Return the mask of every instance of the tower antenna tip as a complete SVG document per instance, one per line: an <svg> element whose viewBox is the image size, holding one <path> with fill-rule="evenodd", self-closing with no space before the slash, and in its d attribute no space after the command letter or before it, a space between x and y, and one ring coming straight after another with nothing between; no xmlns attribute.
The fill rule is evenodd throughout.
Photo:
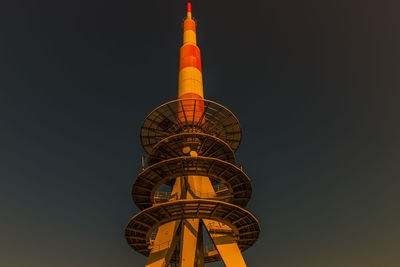
<svg viewBox="0 0 400 267"><path fill-rule="evenodd" d="M191 2L187 2L187 12L190 13L191 13Z"/></svg>

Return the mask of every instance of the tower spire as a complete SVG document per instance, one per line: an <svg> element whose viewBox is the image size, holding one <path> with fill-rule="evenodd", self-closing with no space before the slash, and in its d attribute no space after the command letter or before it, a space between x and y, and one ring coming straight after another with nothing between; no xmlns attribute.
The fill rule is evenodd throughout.
<svg viewBox="0 0 400 267"><path fill-rule="evenodd" d="M200 50L197 45L196 34L196 24L192 17L192 11L191 4L189 1L187 4L187 16L184 21L183 28L183 44L180 50L179 76L178 87L178 99L189 98L202 99L204 98L202 72Z"/></svg>
<svg viewBox="0 0 400 267"><path fill-rule="evenodd" d="M193 18L191 16L191 2L188 2L187 5L187 18L191 18L189 19Z"/></svg>

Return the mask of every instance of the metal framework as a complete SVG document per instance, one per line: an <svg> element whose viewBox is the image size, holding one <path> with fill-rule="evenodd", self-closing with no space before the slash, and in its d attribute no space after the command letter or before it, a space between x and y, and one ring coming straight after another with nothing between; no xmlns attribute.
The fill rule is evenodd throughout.
<svg viewBox="0 0 400 267"><path fill-rule="evenodd" d="M208 104L201 115L205 119L199 124L200 118L196 120L179 121L178 112L183 112L186 118L196 110L194 99L180 99L166 103L153 111L144 121L141 133L142 146L149 152L148 165L137 177L132 186L132 197L135 203L142 211L131 218L125 229L125 237L129 245L139 253L148 256L153 252L161 257L147 266L166 266L174 264L181 266L200 266L205 263L223 260L226 266L243 266L244 261L228 262L229 254L243 251L252 246L259 236L260 227L253 215L244 209L251 196L252 188L250 180L243 170L235 165L234 149L240 144L241 136L240 124L234 115L223 106L207 100L200 100ZM180 244L188 220L197 220L195 250L202 246L203 251L195 254L194 263L199 262L197 258L202 257L200 265L182 263L182 249ZM208 233L213 244L200 246L197 242L204 229ZM157 243L157 234L163 226L174 233L168 237ZM226 238L231 248L226 252L218 242ZM195 179L202 179L203 184L199 186L195 184ZM160 188L170 187L171 191L160 191ZM190 106L185 105L186 100L193 100ZM173 236L179 236L178 240L174 240ZM185 107L178 110L179 105Z"/></svg>

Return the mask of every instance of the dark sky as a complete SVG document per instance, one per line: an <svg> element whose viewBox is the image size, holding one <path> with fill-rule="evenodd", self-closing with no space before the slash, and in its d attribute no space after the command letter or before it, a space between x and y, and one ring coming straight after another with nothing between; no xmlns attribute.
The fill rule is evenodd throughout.
<svg viewBox="0 0 400 267"><path fill-rule="evenodd" d="M243 254L250 267L400 267L400 120L400 24L400 1L305 1L301 0L271 1L193 1L193 13L198 22L198 43L202 52L205 97L229 107L241 121L244 135L236 157L252 180L254 188L252 200L247 207L260 221L262 233L255 245ZM181 26L185 13L185 1L115 1L91 0L43 1L12 0L0 3L0 266L11 267L103 267L144 266L145 258L131 249L123 238L124 227L132 215L138 212L130 196L131 185L140 170L140 158L144 153L139 141L139 130L144 117L156 107L177 97L178 53L181 42Z"/></svg>

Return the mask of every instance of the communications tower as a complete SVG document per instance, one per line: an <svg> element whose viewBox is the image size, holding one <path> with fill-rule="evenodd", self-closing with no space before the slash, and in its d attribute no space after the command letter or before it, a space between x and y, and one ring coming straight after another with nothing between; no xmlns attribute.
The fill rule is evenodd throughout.
<svg viewBox="0 0 400 267"><path fill-rule="evenodd" d="M141 142L148 155L147 164L132 185L132 196L135 203L142 211L131 218L125 229L125 239L134 250L148 257L146 267L165 267L170 266L193 267L202 267L206 263L222 260L226 267L242 267L246 265L241 252L252 246L259 236L260 228L257 219L244 208L250 199L252 191L252 186L249 178L240 167L236 167L234 152L241 142L241 129L238 120L230 111L220 104L204 99L200 51L196 43L196 24L192 17L191 4L187 3L187 16L183 24L183 45L180 50L178 99L164 104L154 110L145 118L141 130Z"/></svg>

